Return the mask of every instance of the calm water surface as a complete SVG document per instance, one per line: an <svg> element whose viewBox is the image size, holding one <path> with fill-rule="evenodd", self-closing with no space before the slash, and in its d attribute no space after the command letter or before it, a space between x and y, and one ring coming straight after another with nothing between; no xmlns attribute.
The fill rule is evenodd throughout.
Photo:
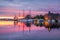
<svg viewBox="0 0 60 40"><path fill-rule="evenodd" d="M0 21L0 40L60 40L60 28L58 29L51 29L50 33L48 30L48 29L43 26L42 27L38 26L38 27L32 24L31 23L31 27L27 27L24 23L18 22L19 23L14 23L14 21Z"/></svg>

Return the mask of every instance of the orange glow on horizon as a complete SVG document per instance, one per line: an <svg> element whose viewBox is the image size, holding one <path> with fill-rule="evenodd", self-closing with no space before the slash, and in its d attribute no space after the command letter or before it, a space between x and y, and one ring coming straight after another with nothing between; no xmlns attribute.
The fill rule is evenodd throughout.
<svg viewBox="0 0 60 40"><path fill-rule="evenodd" d="M20 17L17 18L20 19L25 18L22 16Z"/></svg>
<svg viewBox="0 0 60 40"><path fill-rule="evenodd" d="M8 18L12 19L15 17L0 17L0 19L7 19L5 18L10 19Z"/></svg>
<svg viewBox="0 0 60 40"><path fill-rule="evenodd" d="M0 19L14 19L14 17L2 16L0 16ZM22 17L18 17L18 19L21 19L25 17L20 16Z"/></svg>

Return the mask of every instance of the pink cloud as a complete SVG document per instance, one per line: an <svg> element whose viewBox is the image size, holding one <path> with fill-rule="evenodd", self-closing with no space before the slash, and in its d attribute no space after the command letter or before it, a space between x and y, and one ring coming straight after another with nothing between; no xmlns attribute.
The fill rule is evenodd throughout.
<svg viewBox="0 0 60 40"><path fill-rule="evenodd" d="M6 12L6 14L3 13L3 15L15 15L13 14L19 15L20 12L20 16L23 15L23 10L19 10L13 9L8 8L10 9L1 9L0 12ZM42 11L35 11L31 10L31 15L34 15L32 16L37 15L43 14L41 15L43 15L47 13L48 12ZM28 13L29 15L29 10L24 10L25 15L24 13L25 17Z"/></svg>

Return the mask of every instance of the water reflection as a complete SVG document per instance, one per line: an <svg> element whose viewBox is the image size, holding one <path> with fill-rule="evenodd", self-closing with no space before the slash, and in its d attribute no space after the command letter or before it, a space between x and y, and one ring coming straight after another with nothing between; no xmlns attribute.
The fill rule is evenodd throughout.
<svg viewBox="0 0 60 40"><path fill-rule="evenodd" d="M37 27L34 25L31 26L32 23L30 22L26 22L22 23L24 22L11 21L0 21L0 33L1 31L0 35L2 33L9 33L13 32L24 31L22 32L26 31L30 31L29 32L32 30L40 30L45 28L43 27Z"/></svg>
<svg viewBox="0 0 60 40"><path fill-rule="evenodd" d="M44 21L42 18L41 20L33 19L35 20L31 22L31 21L22 22L14 21L0 21L0 32L8 32L12 31L11 32L21 31L25 32L23 31L29 31L30 33L31 30L35 30L46 29L47 28L50 33L51 29L59 29L60 28L60 24L56 23L51 23L48 21ZM8 31L8 30L9 30L10 31Z"/></svg>
<svg viewBox="0 0 60 40"><path fill-rule="evenodd" d="M32 22L26 21L26 22L17 22L17 21L0 21L0 39L2 39L2 40L25 40L25 39L30 40L31 39L31 40L39 40L42 39L42 40L45 40L46 39L47 40L47 39L59 39L60 36L59 35L60 34L60 31L59 30L56 30L55 28L59 28L59 26L46 26L46 25L44 25L45 24L45 22L43 22L44 20L41 23L38 21L36 20ZM52 29L52 31L50 31ZM55 29L55 31L53 29ZM47 30L47 29L49 29ZM55 35L55 34L57 34ZM36 21L36 22L35 21ZM48 31L49 30L49 31ZM50 32L49 31L50 31Z"/></svg>
<svg viewBox="0 0 60 40"><path fill-rule="evenodd" d="M32 21L32 23L28 21L27 23L26 21L26 26L32 27L31 26L31 24L34 24L37 28L38 26L43 27L43 26L48 29L49 33L51 31L49 30L56 28L54 29L59 29L60 27L60 22L56 22L56 20L48 20L38 19L34 19L34 21Z"/></svg>

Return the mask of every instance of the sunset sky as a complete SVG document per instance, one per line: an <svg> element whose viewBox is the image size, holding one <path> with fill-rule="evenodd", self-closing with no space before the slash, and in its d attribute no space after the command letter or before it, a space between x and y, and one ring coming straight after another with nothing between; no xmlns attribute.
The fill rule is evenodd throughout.
<svg viewBox="0 0 60 40"><path fill-rule="evenodd" d="M53 15L51 16L45 17L44 14L48 13L50 11L54 13L58 13L59 13L60 15L60 0L0 0L0 40L60 40L60 22L59 15L57 14L59 16L57 16L55 15L54 17ZM41 16L39 20L39 16L38 18L35 18L33 17L37 15L42 15L44 16L44 18ZM28 16L29 17L24 17L29 14L30 12L32 17ZM55 19L55 16L57 17Z"/></svg>
<svg viewBox="0 0 60 40"><path fill-rule="evenodd" d="M29 12L28 10L31 10L31 12L32 14L36 15L36 14L44 14L47 13L48 11L51 11L51 12L58 12L59 13L60 12L60 0L0 0L0 15L3 15L4 16L5 15L9 16L10 14L11 16L15 14L17 14L18 15L19 12L20 12L21 15L22 15L23 11L22 11L24 9L25 10L25 15L28 14ZM19 11L20 10L20 11Z"/></svg>

